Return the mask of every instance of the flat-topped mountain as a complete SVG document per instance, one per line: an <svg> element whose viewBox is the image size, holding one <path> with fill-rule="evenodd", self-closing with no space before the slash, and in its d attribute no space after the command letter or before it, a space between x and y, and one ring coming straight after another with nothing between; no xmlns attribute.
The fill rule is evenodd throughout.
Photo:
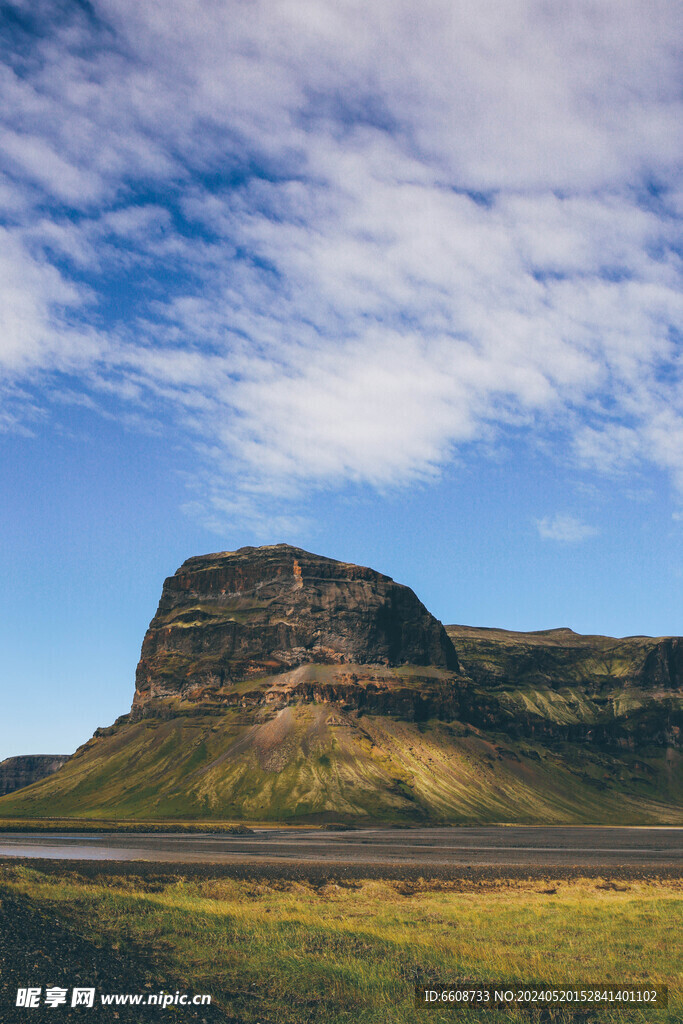
<svg viewBox="0 0 683 1024"><path fill-rule="evenodd" d="M306 664L329 665L427 666L459 672L457 654L442 624L430 614L410 589L369 568L325 558L285 544L258 548L247 548L189 559L165 581L159 606L144 639L136 680L135 706L158 697L185 697L192 699L230 688L236 683L280 674Z"/></svg>
<svg viewBox="0 0 683 1024"><path fill-rule="evenodd" d="M369 568L329 559L284 544L190 558L164 583L160 604L143 641L132 711L85 743L56 775L0 799L0 816L62 816L279 821L625 823L683 823L683 775L681 771L682 641L678 638L580 636L567 629L528 633L460 626L441 626L410 589Z"/></svg>

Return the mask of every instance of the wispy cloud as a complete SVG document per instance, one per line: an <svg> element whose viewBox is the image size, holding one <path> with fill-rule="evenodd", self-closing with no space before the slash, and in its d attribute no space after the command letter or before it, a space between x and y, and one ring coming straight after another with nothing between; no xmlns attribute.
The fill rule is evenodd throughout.
<svg viewBox="0 0 683 1024"><path fill-rule="evenodd" d="M683 489L683 386L681 380L681 188L676 178L681 122L677 15L669 0L555 4L526 0L478 5L314 2L310 4L166 1L162 9L128 0L98 0L88 9L43 2L18 5L5 26L15 57L2 68L3 107L0 206L4 211L0 368L15 385L61 372L89 396L110 395L135 414L174 417L202 457L206 515L243 515L269 492L293 497L302 486L356 481L382 488L436 476L462 444L494 439L512 425L537 435L558 430L573 458L611 473L645 461L666 469ZM544 537L561 533L585 527L568 516L539 522Z"/></svg>
<svg viewBox="0 0 683 1024"><path fill-rule="evenodd" d="M558 513L551 517L545 517L535 521L540 536L544 539L556 541L563 543L576 543L596 535L599 531L594 527L584 522L579 518L571 514Z"/></svg>

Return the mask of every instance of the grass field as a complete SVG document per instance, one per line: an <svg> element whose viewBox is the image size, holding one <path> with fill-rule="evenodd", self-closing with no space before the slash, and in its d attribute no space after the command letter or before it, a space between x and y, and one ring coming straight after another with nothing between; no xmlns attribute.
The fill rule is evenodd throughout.
<svg viewBox="0 0 683 1024"><path fill-rule="evenodd" d="M255 1024L411 1024L422 1019L435 1022L556 1021L682 1022L683 945L683 879L573 878L569 872L531 878L391 879L236 877L139 869L111 872L99 865L77 872L66 867L46 871L6 862L0 866L0 884L71 923L82 936L153 964L153 973L169 972L190 991L211 993L229 1020ZM669 985L669 1010L606 1009L541 1013L414 1008L414 983L451 982L458 978L509 983L656 983Z"/></svg>

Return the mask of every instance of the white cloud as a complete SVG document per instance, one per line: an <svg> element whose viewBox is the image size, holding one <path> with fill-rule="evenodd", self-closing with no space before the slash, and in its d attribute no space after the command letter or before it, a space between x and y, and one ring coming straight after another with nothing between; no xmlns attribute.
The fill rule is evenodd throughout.
<svg viewBox="0 0 683 1024"><path fill-rule="evenodd" d="M22 134L5 128L0 134L0 145L10 169L18 167L28 181L42 186L49 194L66 201L75 201L79 206L82 202L96 198L99 192L99 181L95 175L81 172L77 167L62 158L49 143L34 134Z"/></svg>
<svg viewBox="0 0 683 1024"><path fill-rule="evenodd" d="M0 206L5 207L2 366L15 380L67 370L93 395L115 395L139 414L163 406L184 425L210 470L203 490L209 506L245 516L243 498L221 497L218 479L239 470L243 495L357 481L383 487L437 475L460 444L492 439L510 423L537 433L562 430L576 459L611 473L647 461L666 469L683 489L683 392L678 331L681 323L680 186L675 177L681 122L676 10L667 0L574 0L560 7L542 0L455 5L444 0L366 3L167 0L163 7L130 0L97 0L91 17L47 2L39 8L48 30L3 69L5 177L0 181ZM111 288L126 301L111 304Z"/></svg>
<svg viewBox="0 0 683 1024"><path fill-rule="evenodd" d="M4 371L5 379L15 379L23 374L45 369L52 370L82 369L91 366L101 353L101 344L94 329L69 326L67 315L75 307L81 308L88 303L88 291L66 278L48 262L33 257L16 233L0 227L0 371Z"/></svg>
<svg viewBox="0 0 683 1024"><path fill-rule="evenodd" d="M544 539L552 540L564 543L576 543L598 534L597 529L585 523L579 518L571 514L558 513L551 517L545 517L535 521L540 536Z"/></svg>

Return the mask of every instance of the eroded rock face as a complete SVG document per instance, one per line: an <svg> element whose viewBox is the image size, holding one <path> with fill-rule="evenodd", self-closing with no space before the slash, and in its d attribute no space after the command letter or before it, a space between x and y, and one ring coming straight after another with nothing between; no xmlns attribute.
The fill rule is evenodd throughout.
<svg viewBox="0 0 683 1024"><path fill-rule="evenodd" d="M0 795L4 795L25 787L57 771L68 759L69 755L27 755L10 757L0 763Z"/></svg>
<svg viewBox="0 0 683 1024"><path fill-rule="evenodd" d="M410 589L369 568L332 560L284 544L188 558L175 575L165 581L158 610L145 636L137 672L134 706L158 696L192 696L199 691L221 689L243 681L285 672L305 663L434 666L456 672L460 671L456 652L441 623L431 615Z"/></svg>
<svg viewBox="0 0 683 1024"><path fill-rule="evenodd" d="M462 688L459 697L461 718L484 729L502 731L512 737L533 737L545 742L589 743L601 747L634 751L648 746L680 749L683 732L683 638L634 636L622 638L578 634L566 628L527 633L454 625L445 627L458 649L463 670L473 685Z"/></svg>
<svg viewBox="0 0 683 1024"><path fill-rule="evenodd" d="M445 629L457 647L464 670L478 684L488 687L504 684L510 686L549 686L556 689L578 685L588 693L598 693L616 681L622 689L628 686L654 691L680 691L683 687L683 638L635 636L618 638L596 635L582 635L565 628L526 633L490 628L447 625Z"/></svg>

